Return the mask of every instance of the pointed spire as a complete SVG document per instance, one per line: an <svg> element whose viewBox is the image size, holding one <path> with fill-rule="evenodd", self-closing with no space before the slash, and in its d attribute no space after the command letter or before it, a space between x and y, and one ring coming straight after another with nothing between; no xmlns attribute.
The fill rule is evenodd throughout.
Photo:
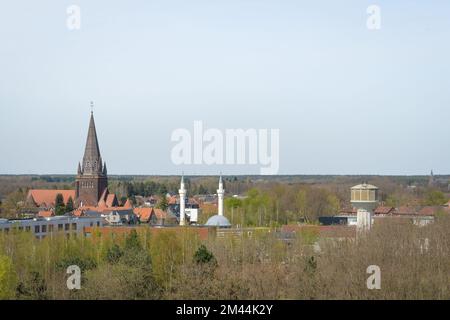
<svg viewBox="0 0 450 320"><path fill-rule="evenodd" d="M219 183L219 190L223 190L223 183L222 174L220 174Z"/></svg>
<svg viewBox="0 0 450 320"><path fill-rule="evenodd" d="M102 173L105 175L107 175L107 171L106 162L104 162Z"/></svg>
<svg viewBox="0 0 450 320"><path fill-rule="evenodd" d="M181 178L180 185L180 190L184 190L185 192L185 184L184 177L184 173L183 173Z"/></svg>
<svg viewBox="0 0 450 320"><path fill-rule="evenodd" d="M99 172L102 166L100 153L96 131L95 123L93 113L91 110L91 114L86 144L85 151L83 159L83 173L95 173Z"/></svg>
<svg viewBox="0 0 450 320"><path fill-rule="evenodd" d="M80 176L82 174L81 165L79 161L78 166L78 171L77 171Z"/></svg>
<svg viewBox="0 0 450 320"><path fill-rule="evenodd" d="M435 181L434 180L434 174L432 169L429 177L429 181L428 183L430 187L434 186Z"/></svg>

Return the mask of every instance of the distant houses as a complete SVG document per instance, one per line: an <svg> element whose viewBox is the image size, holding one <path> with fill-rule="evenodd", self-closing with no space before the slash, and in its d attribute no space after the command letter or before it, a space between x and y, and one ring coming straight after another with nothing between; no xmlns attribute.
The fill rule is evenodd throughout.
<svg viewBox="0 0 450 320"><path fill-rule="evenodd" d="M341 209L339 213L333 216L319 217L319 223L323 225L343 225L352 226L357 224L357 210L362 209L370 211L373 221L375 222L380 219L387 218L407 219L416 225L422 226L427 224L433 222L436 216L441 213L450 213L450 201L446 204L439 206L425 206L415 205L394 207L381 205L378 198L378 188L372 185L365 184L361 184L351 188L351 206Z"/></svg>

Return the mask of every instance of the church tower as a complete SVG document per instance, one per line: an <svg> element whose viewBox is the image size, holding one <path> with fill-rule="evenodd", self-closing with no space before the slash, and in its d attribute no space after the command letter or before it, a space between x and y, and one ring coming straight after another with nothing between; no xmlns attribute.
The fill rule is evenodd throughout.
<svg viewBox="0 0 450 320"><path fill-rule="evenodd" d="M83 159L82 164L78 163L78 171L76 181L76 204L79 206L97 206L99 199L107 187L107 174L106 163L104 164L101 157L99 147L93 114L91 110L91 114L89 127L84 156Z"/></svg>

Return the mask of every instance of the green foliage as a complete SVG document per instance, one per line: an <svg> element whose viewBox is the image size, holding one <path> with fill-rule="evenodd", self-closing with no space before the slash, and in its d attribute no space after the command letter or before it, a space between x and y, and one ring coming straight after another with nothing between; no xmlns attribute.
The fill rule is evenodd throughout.
<svg viewBox="0 0 450 320"><path fill-rule="evenodd" d="M97 264L95 260L89 257L74 256L70 256L64 258L56 264L57 269L65 271L69 266L74 265L80 267L81 271L84 272L84 271L93 269L97 267Z"/></svg>
<svg viewBox="0 0 450 320"><path fill-rule="evenodd" d="M59 216L60 215L64 215L66 212L63 196L63 195L58 193L55 199L55 215Z"/></svg>
<svg viewBox="0 0 450 320"><path fill-rule="evenodd" d="M166 211L168 207L168 203L167 199L165 195L163 195L160 200L158 204L157 203L157 208L159 209L163 209L161 210Z"/></svg>
<svg viewBox="0 0 450 320"><path fill-rule="evenodd" d="M435 206L444 205L448 200L444 193L438 190L430 190L425 194L424 205L433 206Z"/></svg>
<svg viewBox="0 0 450 320"><path fill-rule="evenodd" d="M170 287L175 276L178 268L183 262L183 250L180 239L180 235L173 231L167 231L159 233L152 237L151 245L150 249L154 274L157 282L162 286Z"/></svg>
<svg viewBox="0 0 450 320"><path fill-rule="evenodd" d="M26 278L21 281L17 287L16 291L19 299L27 299L40 300L44 300L48 298L47 285L46 281L39 272L35 271L31 271Z"/></svg>
<svg viewBox="0 0 450 320"><path fill-rule="evenodd" d="M19 188L19 189L9 194L6 198L2 203L2 217L9 218L13 218L18 216L20 210L24 205L25 200L26 196L26 192L23 189Z"/></svg>
<svg viewBox="0 0 450 320"><path fill-rule="evenodd" d="M139 238L139 236L136 230L132 230L125 240L125 244L123 252L120 261L125 264L131 266L136 266L141 267L148 272L150 268L151 262L151 258L149 254L143 247Z"/></svg>
<svg viewBox="0 0 450 320"><path fill-rule="evenodd" d="M239 238L233 237L210 238L201 242L188 232L193 229L161 229L150 235L144 226L124 237L113 237L69 238L56 236L38 240L30 233L18 231L0 234L0 299L199 299L321 299L450 299L450 284L447 280L450 269L449 237L450 217L446 214L423 228L403 223L376 224L369 234L363 237L337 241L321 240L321 254L316 254L310 244L315 236L313 230L318 228L311 227L311 241L280 241L278 234L267 228L259 228ZM369 264L377 264L385 271L383 290L368 291L365 284L367 278L366 269ZM83 270L81 291L68 291L66 285L66 267L73 264L79 265ZM429 249L423 251L423 239L429 239Z"/></svg>
<svg viewBox="0 0 450 320"><path fill-rule="evenodd" d="M208 192L207 188L205 188L201 183L199 187L198 188L198 192L196 193L201 194L207 194Z"/></svg>
<svg viewBox="0 0 450 320"><path fill-rule="evenodd" d="M0 255L0 300L10 299L14 298L15 294L15 289L17 281L17 276L12 262L10 258L6 256Z"/></svg>
<svg viewBox="0 0 450 320"><path fill-rule="evenodd" d="M195 253L194 256L194 262L196 262L198 264L215 264L217 263L216 259L213 254L213 253L208 250L205 245L201 245Z"/></svg>
<svg viewBox="0 0 450 320"><path fill-rule="evenodd" d="M235 209L239 208L243 206L243 201L239 199L231 197L230 198L226 198L224 201L224 204L227 209Z"/></svg>
<svg viewBox="0 0 450 320"><path fill-rule="evenodd" d="M305 228L303 229L299 232L300 238L303 244L310 245L314 244L319 238L319 233L318 229L314 228L310 227L312 228Z"/></svg>
<svg viewBox="0 0 450 320"><path fill-rule="evenodd" d="M112 264L115 264L119 262L124 253L123 252L119 245L115 244L112 247L108 248L106 256L107 261Z"/></svg>
<svg viewBox="0 0 450 320"><path fill-rule="evenodd" d="M394 208L399 206L399 200L396 196L392 195L388 195L385 202L385 205L390 207L394 207Z"/></svg>
<svg viewBox="0 0 450 320"><path fill-rule="evenodd" d="M162 195L167 193L167 186L165 183L161 183L153 181L143 181L145 182L129 181L125 182L119 181L116 186L112 186L112 190L128 198L131 198L138 195L146 197L153 195Z"/></svg>
<svg viewBox="0 0 450 320"><path fill-rule="evenodd" d="M139 237L136 230L133 229L126 237L125 242L125 250L142 250L142 246L140 242Z"/></svg>
<svg viewBox="0 0 450 320"><path fill-rule="evenodd" d="M74 203L72 197L69 197L68 201L67 202L67 206L66 204L65 211L68 212L72 212L74 209Z"/></svg>

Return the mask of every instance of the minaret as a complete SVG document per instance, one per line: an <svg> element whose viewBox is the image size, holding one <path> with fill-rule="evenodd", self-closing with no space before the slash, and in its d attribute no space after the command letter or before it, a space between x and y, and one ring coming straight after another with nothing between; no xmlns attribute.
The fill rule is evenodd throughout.
<svg viewBox="0 0 450 320"><path fill-rule="evenodd" d="M179 194L180 200L180 226L184 226L185 224L185 201L186 191L184 181L184 176L182 176L180 184Z"/></svg>
<svg viewBox="0 0 450 320"><path fill-rule="evenodd" d="M220 176L219 183L219 189L217 190L218 200L218 215L223 216L224 212L223 213L224 205L223 201L224 199L224 195L225 189L224 191L223 185L222 176Z"/></svg>

